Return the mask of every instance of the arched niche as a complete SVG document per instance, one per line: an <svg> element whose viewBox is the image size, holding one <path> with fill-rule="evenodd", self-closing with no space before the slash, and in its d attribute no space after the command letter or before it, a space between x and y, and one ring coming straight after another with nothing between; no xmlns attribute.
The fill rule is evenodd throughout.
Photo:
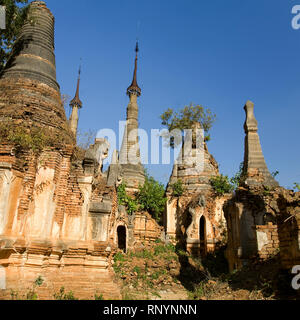
<svg viewBox="0 0 300 320"><path fill-rule="evenodd" d="M202 215L200 219L199 226L199 230L200 248L200 254L201 256L205 256L207 252L207 224L205 216Z"/></svg>
<svg viewBox="0 0 300 320"><path fill-rule="evenodd" d="M117 229L117 241L118 249L122 250L122 251L126 252L127 248L127 231L125 226L119 226Z"/></svg>

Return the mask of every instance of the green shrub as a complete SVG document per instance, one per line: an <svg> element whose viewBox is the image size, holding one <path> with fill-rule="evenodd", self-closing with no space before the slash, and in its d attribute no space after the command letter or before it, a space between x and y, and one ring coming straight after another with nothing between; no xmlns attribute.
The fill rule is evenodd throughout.
<svg viewBox="0 0 300 320"><path fill-rule="evenodd" d="M151 251L145 249L141 251L138 251L132 254L133 257L145 259L153 259L153 255L152 255Z"/></svg>
<svg viewBox="0 0 300 320"><path fill-rule="evenodd" d="M105 300L103 294L97 295L99 294L95 294L95 300Z"/></svg>
<svg viewBox="0 0 300 320"><path fill-rule="evenodd" d="M296 190L300 191L300 184L298 183L294 183L294 190Z"/></svg>
<svg viewBox="0 0 300 320"><path fill-rule="evenodd" d="M169 249L165 246L163 245L159 245L155 247L154 250L154 255L157 256L161 255L162 254L167 252L168 250Z"/></svg>
<svg viewBox="0 0 300 320"><path fill-rule="evenodd" d="M163 185L158 182L152 177L146 176L146 179L144 185L139 187L139 190L137 195L137 199L140 209L148 211L159 224L161 222L163 213L165 209L165 206L167 199L165 196L165 189Z"/></svg>
<svg viewBox="0 0 300 320"><path fill-rule="evenodd" d="M231 193L234 189L234 187L230 182L228 176L221 175L216 177L215 177L210 180L211 185L218 196L221 196L227 193Z"/></svg>
<svg viewBox="0 0 300 320"><path fill-rule="evenodd" d="M137 266L135 266L132 271L132 272L137 274L138 275L142 274L141 273L141 268Z"/></svg>
<svg viewBox="0 0 300 320"><path fill-rule="evenodd" d="M235 189L237 189L238 188L243 177L243 173L244 163L242 163L244 162L240 163L239 171L236 173L234 177L232 177L230 181L234 188Z"/></svg>
<svg viewBox="0 0 300 320"><path fill-rule="evenodd" d="M61 287L59 293L55 293L54 295L54 299L57 300L78 300L78 299L74 297L74 295L72 291L70 291L67 293L65 292L65 288L63 287Z"/></svg>
<svg viewBox="0 0 300 320"><path fill-rule="evenodd" d="M20 300L19 293L18 291L15 291L11 289L10 291L11 299L12 300Z"/></svg>
<svg viewBox="0 0 300 320"><path fill-rule="evenodd" d="M117 252L114 257L114 262L118 262L119 261L124 262L125 260L125 255L120 252Z"/></svg>
<svg viewBox="0 0 300 320"><path fill-rule="evenodd" d="M190 104L177 112L170 108L163 113L160 117L162 121L162 125L167 127L168 131L168 134L163 134L163 138L169 143L172 148L179 145L181 142L180 136L171 137L170 134L172 131L176 129L182 132L182 136L185 129L192 129L195 124L199 123L201 128L203 128L205 133L205 141L209 141L210 137L209 132L212 126L216 119L216 115L212 113L210 109L206 107L206 108L200 105L196 105Z"/></svg>
<svg viewBox="0 0 300 320"><path fill-rule="evenodd" d="M10 119L5 119L0 121L0 143L6 142L13 144L17 152L26 151L31 151L36 154L40 153L43 149L47 147L51 147L59 145L63 145L72 142L65 139L67 138L62 135L58 136L52 133L54 132L46 127L42 128L35 126L29 127L22 123L17 125Z"/></svg>
<svg viewBox="0 0 300 320"><path fill-rule="evenodd" d="M43 286L42 285L44 282L44 278L43 280L42 276L40 276L35 280L35 284L34 282L35 286L41 287L39 286Z"/></svg>
<svg viewBox="0 0 300 320"><path fill-rule="evenodd" d="M139 210L139 206L137 201L128 195L127 194L126 189L126 185L127 184L123 183L122 184L118 186L117 191L118 201L119 205L122 205L126 207L127 211L128 214L131 215L135 213L135 212Z"/></svg>
<svg viewBox="0 0 300 320"><path fill-rule="evenodd" d="M183 195L184 191L183 183L182 180L179 179L178 181L171 185L172 192L172 196L177 197L179 197Z"/></svg>
<svg viewBox="0 0 300 320"><path fill-rule="evenodd" d="M272 172L271 174L274 179L281 173L278 171L274 171L276 172Z"/></svg>
<svg viewBox="0 0 300 320"><path fill-rule="evenodd" d="M176 251L176 247L171 243L167 244L166 246L168 250L175 253Z"/></svg>
<svg viewBox="0 0 300 320"><path fill-rule="evenodd" d="M162 219L162 217L167 199L164 195L165 195L165 190L163 185L158 182L152 177L146 176L144 185L139 187L139 190L136 195L136 199L128 195L126 191L126 184L122 183L117 189L118 201L119 205L123 205L127 208L127 213L130 215L140 210L144 210L150 213L157 222L160 223Z"/></svg>
<svg viewBox="0 0 300 320"><path fill-rule="evenodd" d="M25 297L25 300L38 300L38 296L35 290L37 289L35 288L42 286L43 282L44 284L44 279L40 276L34 281L33 286L33 288L28 291Z"/></svg>
<svg viewBox="0 0 300 320"><path fill-rule="evenodd" d="M127 195L126 190L126 185L127 184L123 183L122 184L118 186L117 191L118 201L119 205L123 205L126 206Z"/></svg>
<svg viewBox="0 0 300 320"><path fill-rule="evenodd" d="M130 197L128 197L127 202L127 206L126 204L128 214L131 215L138 211L139 210L139 206L136 200Z"/></svg>
<svg viewBox="0 0 300 320"><path fill-rule="evenodd" d="M34 289L31 290L30 289L26 295L26 300L38 300L38 296L36 292L35 293Z"/></svg>

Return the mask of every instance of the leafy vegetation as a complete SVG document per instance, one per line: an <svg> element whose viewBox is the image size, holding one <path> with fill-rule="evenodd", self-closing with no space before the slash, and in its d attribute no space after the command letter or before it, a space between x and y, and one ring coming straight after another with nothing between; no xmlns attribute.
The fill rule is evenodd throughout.
<svg viewBox="0 0 300 320"><path fill-rule="evenodd" d="M218 196L221 196L227 193L230 193L234 191L234 186L231 184L229 179L228 176L221 175L215 177L210 180L211 185Z"/></svg>
<svg viewBox="0 0 300 320"><path fill-rule="evenodd" d="M95 294L94 298L95 296L95 300L105 300L103 294Z"/></svg>
<svg viewBox="0 0 300 320"><path fill-rule="evenodd" d="M274 171L276 172L272 172L271 174L274 179L278 176L280 172L278 171Z"/></svg>
<svg viewBox="0 0 300 320"><path fill-rule="evenodd" d="M11 294L10 292L11 298L13 300L38 300L38 295L36 291L37 288L43 285L44 281L44 280L40 275L34 282L32 286L25 295L21 296L18 291L11 290Z"/></svg>
<svg viewBox="0 0 300 320"><path fill-rule="evenodd" d="M32 289L29 290L26 295L26 300L38 300L38 294L36 292L36 288L42 286L43 282L44 284L44 280L40 275L34 282Z"/></svg>
<svg viewBox="0 0 300 320"><path fill-rule="evenodd" d="M74 295L72 291L66 292L65 293L65 288L63 287L61 287L59 292L54 294L54 296L53 296L55 300L78 300L78 299L74 297Z"/></svg>
<svg viewBox="0 0 300 320"><path fill-rule="evenodd" d="M160 297L158 290L164 287L166 284L174 286L176 276L170 274L170 265L174 265L179 271L178 258L173 245L169 244L165 244L161 241L157 240L153 245L140 249L134 249L129 251L125 254L120 252L115 255L113 268L115 269L116 277L122 282L122 295L124 300L144 299L150 299L154 297Z"/></svg>
<svg viewBox="0 0 300 320"><path fill-rule="evenodd" d="M58 137L49 129L44 127L44 128L34 126L28 127L24 124L15 124L12 120L8 119L0 120L0 143L10 143L15 146L16 152L27 151L31 151L36 154L40 153L44 148L53 146L62 145L68 143L63 136Z"/></svg>
<svg viewBox="0 0 300 320"><path fill-rule="evenodd" d="M132 197L127 194L126 189L126 185L127 184L123 183L122 184L118 186L117 191L118 201L119 205L122 205L126 207L127 211L128 214L131 215L138 211L139 207L138 202Z"/></svg>
<svg viewBox="0 0 300 320"><path fill-rule="evenodd" d="M179 197L183 195L184 191L183 183L182 180L179 179L179 180L170 186L172 190L172 196L177 197Z"/></svg>
<svg viewBox="0 0 300 320"><path fill-rule="evenodd" d="M296 190L300 191L300 184L298 183L294 183L294 190Z"/></svg>
<svg viewBox="0 0 300 320"><path fill-rule="evenodd" d="M44 279L40 276L35 280L34 285L37 287L43 286L41 285L44 283Z"/></svg>
<svg viewBox="0 0 300 320"><path fill-rule="evenodd" d="M227 193L231 193L235 190L237 190L243 178L244 174L243 169L244 171L244 162L240 163L240 164L238 172L230 179L226 176L222 175L211 179L210 182L213 188L217 195L221 196ZM271 174L272 175L274 179L279 173L279 171L276 171ZM265 187L265 194L268 195L271 190L268 189L268 187Z"/></svg>
<svg viewBox="0 0 300 320"><path fill-rule="evenodd" d="M124 205L126 208L129 215L133 214L139 210L145 210L151 214L156 221L160 223L161 221L167 199L164 195L165 193L164 186L158 182L152 177L146 176L145 185L139 187L139 190L136 194L135 198L127 194L126 189L126 184L122 183L117 189L118 201L119 205Z"/></svg>
<svg viewBox="0 0 300 320"><path fill-rule="evenodd" d="M14 43L23 25L27 18L28 12L28 0L1 0L0 5L6 7L6 29L0 31L0 73L8 61L10 56L12 49Z"/></svg>
<svg viewBox="0 0 300 320"><path fill-rule="evenodd" d="M238 188L241 181L243 177L243 171L244 163L242 163L244 162L240 163L239 170L230 180L231 184L232 184L234 189L236 190Z"/></svg>
<svg viewBox="0 0 300 320"><path fill-rule="evenodd" d="M139 190L137 195L137 199L140 209L148 211L153 217L157 222L161 222L163 213L165 209L165 206L167 199L165 196L165 190L163 185L155 180L154 178L147 175L144 185L139 187Z"/></svg>
<svg viewBox="0 0 300 320"><path fill-rule="evenodd" d="M160 116L162 123L162 125L167 127L169 134L174 130L180 130L183 135L183 131L188 129L192 129L195 123L199 123L203 129L205 133L205 140L208 141L210 140L209 131L213 124L216 119L216 115L208 108L204 108L203 106L190 104L190 106L186 106L178 112L174 112L174 110L170 108ZM182 140L182 136L178 137L170 137L170 135L165 135L164 138L170 142L171 147L177 146Z"/></svg>

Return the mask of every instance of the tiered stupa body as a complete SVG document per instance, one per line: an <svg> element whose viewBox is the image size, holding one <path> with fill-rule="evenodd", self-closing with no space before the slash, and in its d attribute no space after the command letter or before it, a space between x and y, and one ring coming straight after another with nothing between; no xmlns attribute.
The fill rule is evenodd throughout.
<svg viewBox="0 0 300 320"><path fill-rule="evenodd" d="M192 127L192 136L185 137L184 144L177 160L174 165L172 174L167 187L167 196L168 200L165 215L165 227L167 235L174 243L180 243L186 250L195 255L204 255L209 251L214 250L216 244L221 238L221 227L225 220L222 207L228 196L216 197L210 182L211 179L220 175L219 172L218 164L214 158L209 152L203 136L200 123L194 123ZM175 187L180 181L183 192L180 194L174 192Z"/></svg>
<svg viewBox="0 0 300 320"><path fill-rule="evenodd" d="M0 120L8 118L19 124L21 120L23 125L43 127L46 127L52 130L54 135L61 139L63 137L66 142L74 142L66 120L65 112L61 101L60 88L56 80L56 70L54 50L54 17L43 1L33 1L30 5L29 12L31 19L25 23L15 44L10 58L6 66L1 75L0 84Z"/></svg>
<svg viewBox="0 0 300 320"><path fill-rule="evenodd" d="M177 160L174 165L167 189L168 194L172 194L172 185L180 180L186 192L192 194L192 193L209 192L212 188L210 182L211 178L219 175L219 171L218 164L212 155L208 151L207 145L204 141L204 138L200 123L195 123L192 129L193 137L186 136L186 140L192 140L184 143Z"/></svg>
<svg viewBox="0 0 300 320"><path fill-rule="evenodd" d="M246 136L245 139L245 152L242 184L249 187L258 187L262 185L269 188L278 187L279 185L278 183L271 174L266 164L261 145L260 140L258 133L258 123L255 117L254 112L254 103L248 100L244 108L246 115L246 120L244 126Z"/></svg>

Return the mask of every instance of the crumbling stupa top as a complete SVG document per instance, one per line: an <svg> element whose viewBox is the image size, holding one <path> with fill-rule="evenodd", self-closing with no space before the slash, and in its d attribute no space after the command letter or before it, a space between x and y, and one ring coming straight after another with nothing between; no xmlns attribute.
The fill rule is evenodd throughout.
<svg viewBox="0 0 300 320"><path fill-rule="evenodd" d="M21 29L20 34L13 47L11 56L0 77L0 121L9 121L16 126L20 124L30 130L34 127L42 128L49 131L53 137L53 141L74 144L74 138L69 128L61 98L60 89L56 79L56 68L54 50L54 17L43 1L33 1L29 7L28 20Z"/></svg>
<svg viewBox="0 0 300 320"><path fill-rule="evenodd" d="M241 183L242 185L259 187L260 186L271 187L271 188L279 186L278 182L274 178L269 171L264 158L258 133L258 123L254 115L254 103L248 100L244 108L246 115L246 120L244 126L245 131L246 135L245 140L245 153L244 160L243 177Z"/></svg>
<svg viewBox="0 0 300 320"><path fill-rule="evenodd" d="M33 1L29 7L28 19L23 26L19 36L14 45L11 56L2 75L2 78L25 78L39 81L59 91L59 86L56 80L56 68L54 50L54 18L50 10L46 6L45 2L41 1Z"/></svg>

